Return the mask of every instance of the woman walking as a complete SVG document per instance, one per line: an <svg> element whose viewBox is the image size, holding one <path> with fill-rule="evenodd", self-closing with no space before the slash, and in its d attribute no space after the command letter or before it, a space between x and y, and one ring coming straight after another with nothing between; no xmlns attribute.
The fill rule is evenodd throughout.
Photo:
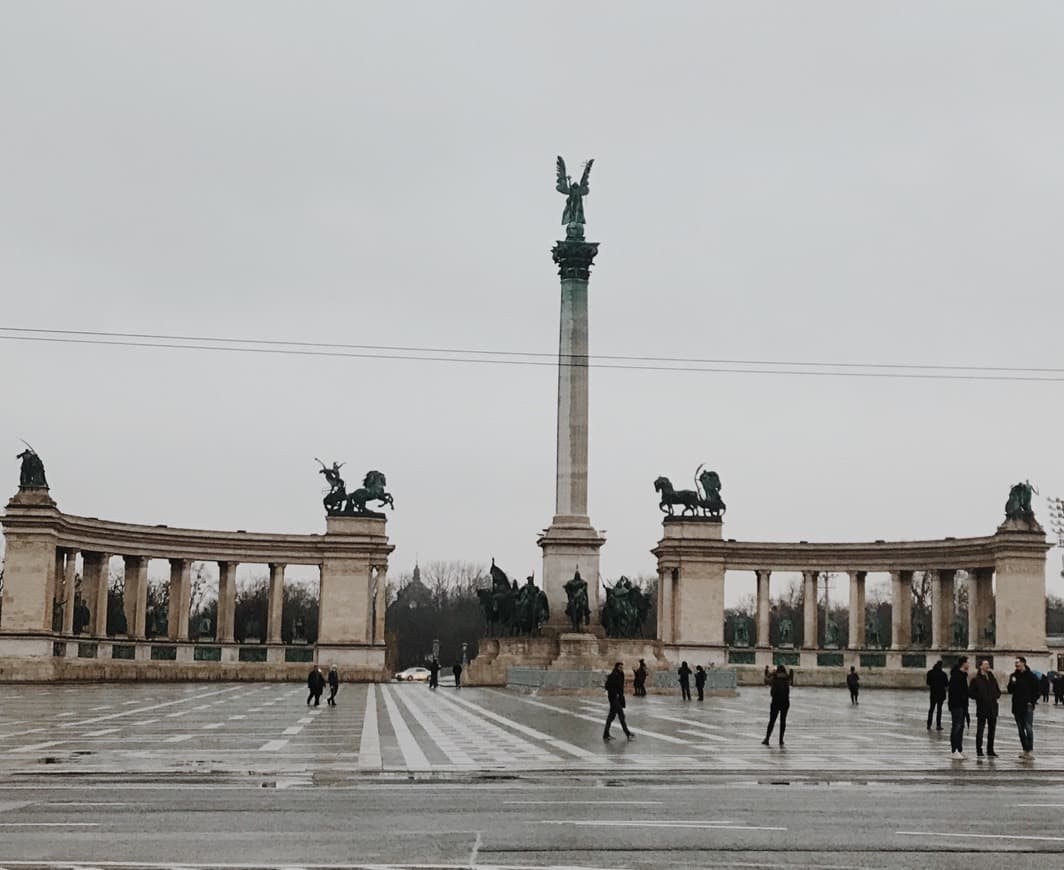
<svg viewBox="0 0 1064 870"><path fill-rule="evenodd" d="M777 667L770 684L770 696L771 700L770 717L765 738L761 743L767 747L778 717L779 721L779 745L783 747L789 701L790 678L785 667L781 664Z"/></svg>

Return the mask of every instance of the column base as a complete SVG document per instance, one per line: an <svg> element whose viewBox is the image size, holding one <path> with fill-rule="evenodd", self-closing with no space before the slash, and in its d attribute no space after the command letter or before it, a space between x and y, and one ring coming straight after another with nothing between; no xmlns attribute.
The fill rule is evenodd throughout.
<svg viewBox="0 0 1064 870"><path fill-rule="evenodd" d="M550 612L548 624L563 630L572 628L565 613L567 598L564 586L579 571L587 586L591 626L598 626L601 620L599 552L606 539L592 526L587 516L556 515L537 541L543 552L542 586L547 596Z"/></svg>

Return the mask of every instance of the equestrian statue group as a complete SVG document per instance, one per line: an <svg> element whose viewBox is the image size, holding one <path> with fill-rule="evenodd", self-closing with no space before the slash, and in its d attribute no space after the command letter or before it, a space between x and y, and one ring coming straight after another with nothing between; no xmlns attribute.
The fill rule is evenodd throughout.
<svg viewBox="0 0 1064 870"><path fill-rule="evenodd" d="M328 516L359 515L381 516L367 508L367 502L376 501L382 507L386 505L395 510L392 495L385 490L386 479L382 471L370 470L364 477L362 487L348 494L344 480L340 477L340 470L345 463L334 462L331 468L325 465L320 459L315 459L321 466L319 473L324 475L330 489L323 499L323 505Z"/></svg>
<svg viewBox="0 0 1064 870"><path fill-rule="evenodd" d="M703 470L704 466L700 465L695 473L695 490L676 490L668 478L663 476L658 477L654 482L655 491L660 493L659 508L670 516L675 516L674 507L682 507L681 515L703 516L716 521L721 521L726 508L720 494L722 486L720 478L715 471Z"/></svg>
<svg viewBox="0 0 1064 870"><path fill-rule="evenodd" d="M549 619L549 606L546 594L534 584L534 578L529 575L524 586L519 586L516 580L511 581L503 570L498 567L493 558L490 570L491 588L476 590L489 636L531 636L537 634L539 627Z"/></svg>

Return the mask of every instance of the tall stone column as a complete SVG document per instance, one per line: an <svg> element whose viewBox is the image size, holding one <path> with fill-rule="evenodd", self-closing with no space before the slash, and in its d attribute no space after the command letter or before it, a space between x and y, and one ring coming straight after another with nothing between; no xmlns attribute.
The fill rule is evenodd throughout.
<svg viewBox="0 0 1064 870"><path fill-rule="evenodd" d="M932 649L946 649L953 647L952 636L952 626L955 606L954 589L955 570L944 569L932 572Z"/></svg>
<svg viewBox="0 0 1064 870"><path fill-rule="evenodd" d="M985 635L989 618L993 610L993 591L992 586L993 570L988 568L974 568L967 571L969 604L968 617L968 650L990 649L993 645Z"/></svg>
<svg viewBox="0 0 1064 870"><path fill-rule="evenodd" d="M73 635L76 586L77 582L76 567L77 551L69 548L66 553L63 586L64 595L63 600L63 617L62 632L67 635Z"/></svg>
<svg viewBox="0 0 1064 870"><path fill-rule="evenodd" d="M849 576L850 583L849 596L849 630L848 645L850 649L862 649L865 644L865 626L866 618L865 601L866 571L850 571Z"/></svg>
<svg viewBox="0 0 1064 870"><path fill-rule="evenodd" d="M109 554L97 552L84 552L83 559L82 597L89 610L90 616L87 628L88 633L96 637L107 637L107 619Z"/></svg>
<svg viewBox="0 0 1064 870"><path fill-rule="evenodd" d="M658 639L665 643L673 643L673 576L677 569L659 569L659 583L657 609L658 631L657 635Z"/></svg>
<svg viewBox="0 0 1064 870"><path fill-rule="evenodd" d="M49 632L53 631L53 622L56 603L62 599L65 559L65 550L61 548L56 548L53 570L49 576L45 592L46 604L44 619L42 629Z"/></svg>
<svg viewBox="0 0 1064 870"><path fill-rule="evenodd" d="M770 586L771 570L761 569L756 571L757 577L757 634L756 643L757 647L767 648L771 647L770 630Z"/></svg>
<svg viewBox="0 0 1064 870"><path fill-rule="evenodd" d="M375 585L374 592L374 623L372 636L368 639L370 643L376 644L384 641L387 600L386 590L387 586L387 566L375 566L373 580Z"/></svg>
<svg viewBox="0 0 1064 870"><path fill-rule="evenodd" d="M892 595L892 623L891 650L904 650L909 648L911 644L912 596L912 571L891 571Z"/></svg>
<svg viewBox="0 0 1064 870"><path fill-rule="evenodd" d="M219 562L219 584L216 638L220 643L233 643L235 639L234 631L235 627L235 612L236 574L237 562Z"/></svg>
<svg viewBox="0 0 1064 870"><path fill-rule="evenodd" d="M186 559L170 559L171 571L169 588L167 637L171 640L187 641L189 637L189 613L191 601L191 561Z"/></svg>
<svg viewBox="0 0 1064 870"><path fill-rule="evenodd" d="M124 556L124 611L127 623L127 634L136 639L144 639L146 635L147 583L148 559L140 556Z"/></svg>
<svg viewBox="0 0 1064 870"><path fill-rule="evenodd" d="M276 644L282 643L282 621L284 597L284 577L285 565L280 563L270 563L269 568L270 574L269 587L267 643Z"/></svg>
<svg viewBox="0 0 1064 870"><path fill-rule="evenodd" d="M552 252L561 280L556 451L556 506L553 521L537 541L543 552L543 581L549 604L551 625L566 625L565 607L568 601L563 586L579 570L587 585L592 624L599 622L600 604L599 550L606 540L591 525L588 515L588 431L589 427L588 392L588 363L589 341L588 314L588 287L590 268L597 253L598 243L584 241L581 231L558 242Z"/></svg>
<svg viewBox="0 0 1064 870"><path fill-rule="evenodd" d="M810 649L817 649L819 645L818 640L818 615L817 582L819 571L803 571L803 593L804 599L803 606L803 648Z"/></svg>

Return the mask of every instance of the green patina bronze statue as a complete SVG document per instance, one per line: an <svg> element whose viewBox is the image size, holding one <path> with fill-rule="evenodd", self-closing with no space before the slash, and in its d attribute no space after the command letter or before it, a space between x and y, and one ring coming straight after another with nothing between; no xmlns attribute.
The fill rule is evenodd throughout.
<svg viewBox="0 0 1064 870"><path fill-rule="evenodd" d="M323 505L328 516L358 515L381 516L367 509L367 502L376 500L381 507L386 505L394 509L394 499L386 490L386 477L381 471L370 470L364 477L362 487L349 494L346 490L346 485L339 472L345 463L333 463L331 468L325 465L320 459L316 459L322 467L318 472L324 475L330 487L329 492L323 497Z"/></svg>
<svg viewBox="0 0 1064 870"><path fill-rule="evenodd" d="M1005 510L1006 520L1021 520L1034 523L1035 518L1032 506L1032 495L1038 492L1028 480L1022 483L1018 483L1011 487Z"/></svg>
<svg viewBox="0 0 1064 870"><path fill-rule="evenodd" d="M34 449L28 443L23 442L27 447L15 458L21 460L19 490L32 489L49 489L45 474L45 469L42 461Z"/></svg>
<svg viewBox="0 0 1064 870"><path fill-rule="evenodd" d="M573 578L566 582L563 587L567 595L566 614L570 620L572 631L577 632L581 631L583 626L590 623L590 614L587 582L582 579L577 568Z"/></svg>
<svg viewBox="0 0 1064 870"><path fill-rule="evenodd" d="M546 595L542 590L535 586L534 577L528 576L525 587L518 587L492 559L490 573L492 584L490 589L477 589L477 595L485 620L487 633L491 636L531 636L537 634L540 626L549 619L549 606Z"/></svg>
<svg viewBox="0 0 1064 870"><path fill-rule="evenodd" d="M640 587L635 585L623 575L613 586L606 588L606 603L602 609L601 620L606 634L611 637L626 638L642 637L643 629L650 607L649 599Z"/></svg>
<svg viewBox="0 0 1064 870"><path fill-rule="evenodd" d="M736 615L733 620L733 645L737 647L750 647L750 642L749 621L744 615Z"/></svg>
<svg viewBox="0 0 1064 870"><path fill-rule="evenodd" d="M579 184L573 184L571 176L567 175L566 166L562 156L557 156L556 169L557 178L556 189L567 196L566 204L563 213L561 222L566 228L566 239L577 240L584 239L584 226L586 222L583 204L583 197L589 195L589 176L594 160L590 158L584 165L583 171Z"/></svg>
<svg viewBox="0 0 1064 870"><path fill-rule="evenodd" d="M654 482L655 491L660 493L659 508L670 516L675 516L674 506L682 506L681 516L689 514L693 516L702 515L718 521L722 519L726 506L720 495L722 485L718 473L703 469L705 465L701 465L695 470L695 490L675 490L668 477L660 476Z"/></svg>

